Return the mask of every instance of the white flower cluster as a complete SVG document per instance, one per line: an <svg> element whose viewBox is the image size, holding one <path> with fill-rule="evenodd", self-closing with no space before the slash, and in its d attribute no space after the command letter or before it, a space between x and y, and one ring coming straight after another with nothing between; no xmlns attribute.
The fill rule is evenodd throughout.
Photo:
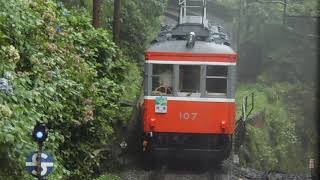
<svg viewBox="0 0 320 180"><path fill-rule="evenodd" d="M11 110L8 106L0 104L0 117L9 118L10 118L11 114L12 116L12 111Z"/></svg>
<svg viewBox="0 0 320 180"><path fill-rule="evenodd" d="M13 46L11 45L9 46L2 47L3 52L5 53L6 57L9 61L11 63L17 63L20 59L19 51Z"/></svg>
<svg viewBox="0 0 320 180"><path fill-rule="evenodd" d="M13 88L11 84L10 86L10 81L12 78L12 76L10 72L5 72L4 74L4 78L0 78L0 92L3 92L7 94L11 94L13 92Z"/></svg>

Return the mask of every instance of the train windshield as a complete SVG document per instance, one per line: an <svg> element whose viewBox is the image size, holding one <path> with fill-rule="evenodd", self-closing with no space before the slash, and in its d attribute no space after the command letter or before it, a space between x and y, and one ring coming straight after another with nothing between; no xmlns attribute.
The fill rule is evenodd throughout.
<svg viewBox="0 0 320 180"><path fill-rule="evenodd" d="M178 96L199 96L200 98L200 66L198 65L180 65L179 72L179 76L180 80L179 85L179 89Z"/></svg>
<svg viewBox="0 0 320 180"><path fill-rule="evenodd" d="M169 96L192 97L233 97L234 91L234 76L235 74L234 69L228 66L216 65L190 65L168 64L149 64L146 69L149 74L146 74L146 87L145 91L148 95L155 96Z"/></svg>
<svg viewBox="0 0 320 180"><path fill-rule="evenodd" d="M152 78L152 95L172 95L173 93L172 89L173 79L173 65L167 64L155 64L153 65Z"/></svg>
<svg viewBox="0 0 320 180"><path fill-rule="evenodd" d="M207 66L206 69L206 91L207 95L225 95L227 92L227 85L228 71L227 66Z"/></svg>

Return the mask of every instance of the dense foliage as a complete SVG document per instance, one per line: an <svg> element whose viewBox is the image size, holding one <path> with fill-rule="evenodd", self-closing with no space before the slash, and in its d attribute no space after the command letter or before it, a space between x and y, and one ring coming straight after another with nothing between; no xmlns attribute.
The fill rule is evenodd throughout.
<svg viewBox="0 0 320 180"><path fill-rule="evenodd" d="M250 166L256 168L256 169L267 170L289 171L293 173L298 173L306 169L307 160L301 156L304 150L301 146L298 135L295 130L296 126L296 121L293 119L297 116L290 112L289 107L284 100L284 94L287 94L285 87L289 85L285 83L275 83L271 85L266 85L261 82L254 84L243 84L239 87L237 95L238 97L242 97L250 92L255 92L255 104L253 112L255 118L248 120L247 131L247 135L244 146L240 149L241 163L244 166ZM237 101L240 105L240 100Z"/></svg>
<svg viewBox="0 0 320 180"><path fill-rule="evenodd" d="M136 59L140 59L144 58L143 54L141 53L151 41L156 36L159 31L160 27L160 19L155 17L161 16L164 10L164 6L166 1L154 0L134 0L130 1L124 1L122 13L123 22L121 31L120 35L121 42L122 42L120 46L127 50L124 53L133 55Z"/></svg>
<svg viewBox="0 0 320 180"><path fill-rule="evenodd" d="M125 55L132 57L134 58L130 59L140 63L144 58L143 53L145 49L148 45L158 33L160 28L160 16L162 16L167 0L122 0L121 3L121 14L120 47ZM112 27L113 17L113 0L104 0L102 8L102 22L103 26L108 28ZM92 9L92 0L62 0L71 7L82 7L91 13Z"/></svg>
<svg viewBox="0 0 320 180"><path fill-rule="evenodd" d="M269 18L273 17L277 17L283 9L283 6L282 1L279 1L267 2L271 0L246 0L242 1L236 0L216 0L217 4L225 6L232 9L238 9L241 2L243 3L243 7L246 4L250 4L254 10L255 11L259 13L269 17ZM317 1L315 0L286 0L287 4L287 14L290 15L315 16L319 15L319 5ZM270 10L273 10L276 14L269 14ZM276 11L281 11L279 12L275 12Z"/></svg>
<svg viewBox="0 0 320 180"><path fill-rule="evenodd" d="M257 107L255 113L265 111L265 125L262 129L254 126L248 126L247 141L241 153L244 165L255 167L266 170L277 170L288 171L296 173L308 173L308 162L309 158L316 158L317 154L316 145L317 134L316 132L315 103L317 66L317 36L310 36L312 33L311 29L294 26L297 22L306 27L313 25L308 24L313 17L308 17L308 15L317 16L320 10L315 4L318 2L314 0L306 1L300 1L288 0L287 11L287 15L294 15L299 17L296 19L292 19L283 24L283 6L278 3L261 3L247 0L248 4L243 4L241 13L240 24L240 67L239 72L241 76L240 88L238 92L238 98L240 98L250 89L256 92ZM235 1L217 1L232 9L239 6ZM235 24L238 24L239 17L235 16Z"/></svg>
<svg viewBox="0 0 320 180"><path fill-rule="evenodd" d="M117 125L119 121L127 121L131 111L120 108L119 99L124 98L133 99L139 91L140 79L140 70L136 64L138 54L142 53L150 34L135 30L136 27L147 28L152 26L134 25L129 22L123 26L123 30L132 33L140 39L134 39L133 35L124 41L128 44L121 49L113 43L110 28L94 29L91 24L91 15L84 9L67 10L62 2L56 3L50 0L46 1L38 0L31 1L17 0L0 0L0 125L0 179L30 179L25 170L25 158L28 153L37 149L37 145L31 138L31 133L36 121L45 122L49 127L49 137L45 145L45 151L54 155L56 159L55 170L50 179L63 179L67 178L80 179L87 179L97 175L110 166L115 156L112 150L112 144L116 139ZM127 14L126 18L140 18L135 23L144 22L141 14L135 15ZM129 46L132 37L135 44L129 49L124 49ZM149 17L155 19L159 13ZM111 60L117 55L116 61ZM123 13L130 13L129 10Z"/></svg>

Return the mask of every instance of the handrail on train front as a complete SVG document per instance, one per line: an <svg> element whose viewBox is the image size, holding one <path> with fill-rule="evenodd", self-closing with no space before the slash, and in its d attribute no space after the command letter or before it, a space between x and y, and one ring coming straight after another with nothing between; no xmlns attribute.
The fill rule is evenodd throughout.
<svg viewBox="0 0 320 180"><path fill-rule="evenodd" d="M247 95L243 97L242 102L242 120L245 121L246 121L247 117L251 114L254 107L254 92L252 92ZM249 96L251 99L251 104L249 112L248 111L248 100Z"/></svg>

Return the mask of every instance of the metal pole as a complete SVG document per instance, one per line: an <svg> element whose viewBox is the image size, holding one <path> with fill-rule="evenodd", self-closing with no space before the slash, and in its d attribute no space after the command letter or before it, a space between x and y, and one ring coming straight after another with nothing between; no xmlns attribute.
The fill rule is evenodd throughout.
<svg viewBox="0 0 320 180"><path fill-rule="evenodd" d="M186 5L187 7L186 0L184 0L184 17L186 17L187 13L186 15L186 10L187 9Z"/></svg>
<svg viewBox="0 0 320 180"><path fill-rule="evenodd" d="M205 0L203 0L202 14L202 24L204 27L204 15L205 11L204 13L205 6L205 2L204 4Z"/></svg>
<svg viewBox="0 0 320 180"><path fill-rule="evenodd" d="M283 25L287 24L286 23L286 12L287 4L287 0L282 0L284 1L284 2L283 6L284 4L283 12Z"/></svg>
<svg viewBox="0 0 320 180"><path fill-rule="evenodd" d="M204 0L204 19L207 20L207 4L206 0Z"/></svg>
<svg viewBox="0 0 320 180"><path fill-rule="evenodd" d="M179 4L179 13L178 24L179 24L183 23L181 22L182 16L182 8Z"/></svg>
<svg viewBox="0 0 320 180"><path fill-rule="evenodd" d="M37 155L37 176L38 180L41 180L42 179L41 174L41 158L43 143L38 143L39 149Z"/></svg>
<svg viewBox="0 0 320 180"><path fill-rule="evenodd" d="M239 0L239 13L238 17L239 15L238 23L237 36L237 40L236 44L237 48L237 52L239 53L240 39L241 22L242 5L242 0Z"/></svg>

